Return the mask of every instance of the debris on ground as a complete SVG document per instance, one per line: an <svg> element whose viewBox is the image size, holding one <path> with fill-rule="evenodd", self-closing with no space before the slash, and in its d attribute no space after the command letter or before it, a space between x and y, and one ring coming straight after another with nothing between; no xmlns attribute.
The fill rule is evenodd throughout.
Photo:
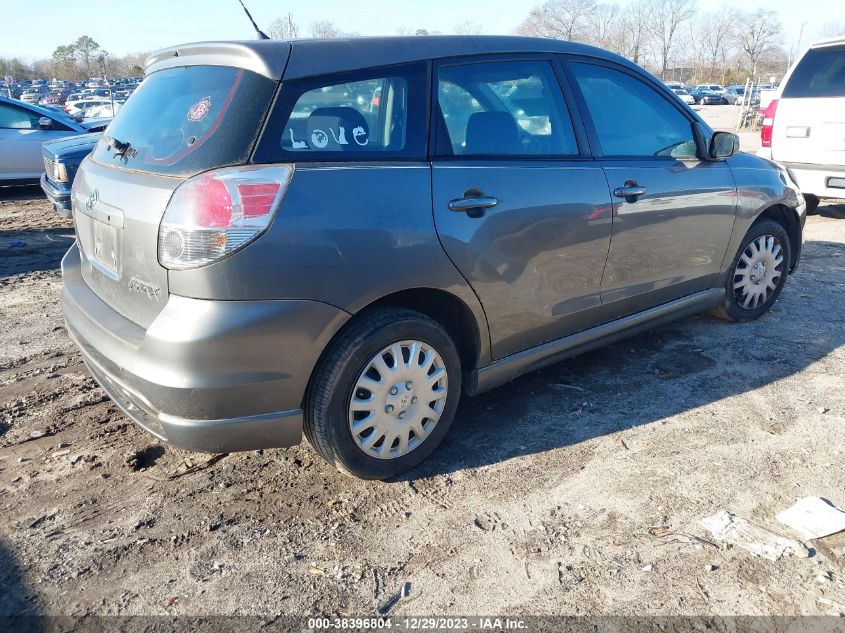
<svg viewBox="0 0 845 633"><path fill-rule="evenodd" d="M411 583L407 581L402 584L399 590L392 595L377 608L380 615L385 615L389 613L391 609L393 609L400 600L409 598L411 593Z"/></svg>
<svg viewBox="0 0 845 633"><path fill-rule="evenodd" d="M817 539L840 532L845 531L845 512L824 499L817 497L807 497L798 501L791 507L777 515L777 519L800 534L807 540Z"/></svg>
<svg viewBox="0 0 845 633"><path fill-rule="evenodd" d="M806 547L796 540L785 537L759 526L753 525L746 520L727 511L723 510L714 515L700 520L700 524L712 534L717 540L740 547L754 554L775 562L784 557L795 556L801 558L809 557L809 552Z"/></svg>

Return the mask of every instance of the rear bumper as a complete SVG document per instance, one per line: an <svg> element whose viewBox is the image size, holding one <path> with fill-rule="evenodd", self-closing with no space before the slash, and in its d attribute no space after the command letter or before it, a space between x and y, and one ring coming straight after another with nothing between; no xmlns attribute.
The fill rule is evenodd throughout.
<svg viewBox="0 0 845 633"><path fill-rule="evenodd" d="M301 406L310 374L327 342L349 316L341 310L315 301L210 301L171 296L161 313L146 330L128 320L102 301L82 280L78 247L74 245L61 263L64 283L61 301L67 329L95 380L134 422L157 437L182 449L206 452L228 452L292 446L301 442L303 417Z"/></svg>
<svg viewBox="0 0 845 633"><path fill-rule="evenodd" d="M70 186L64 187L58 186L49 180L46 173L41 175L40 185L47 198L52 204L57 213L63 217L68 218L72 218L71 194L71 190Z"/></svg>
<svg viewBox="0 0 845 633"><path fill-rule="evenodd" d="M829 165L818 165L798 163L781 163L786 167L802 193L814 195L821 198L845 198L845 166Z"/></svg>

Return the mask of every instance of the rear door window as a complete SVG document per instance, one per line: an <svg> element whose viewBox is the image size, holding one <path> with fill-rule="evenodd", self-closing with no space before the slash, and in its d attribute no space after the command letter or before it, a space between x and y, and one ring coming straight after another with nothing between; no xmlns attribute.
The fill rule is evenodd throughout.
<svg viewBox="0 0 845 633"><path fill-rule="evenodd" d="M426 64L413 64L339 75L326 76L283 83L279 101L271 117L255 155L255 162L359 160L383 159L392 157L423 158L425 153Z"/></svg>
<svg viewBox="0 0 845 633"><path fill-rule="evenodd" d="M162 70L149 75L123 106L93 153L93 160L112 166L167 175L188 176L217 167L245 163L257 137L277 85L275 81L247 70L228 67L188 66Z"/></svg>
<svg viewBox="0 0 845 633"><path fill-rule="evenodd" d="M810 49L796 67L783 90L783 97L794 98L845 97L845 46L825 48Z"/></svg>
<svg viewBox="0 0 845 633"><path fill-rule="evenodd" d="M549 62L536 60L510 61L499 61L440 67L438 74L438 99L440 124L445 126L445 134L438 135L445 147L437 147L437 155L484 156L570 156L579 154L573 127L553 68Z"/></svg>

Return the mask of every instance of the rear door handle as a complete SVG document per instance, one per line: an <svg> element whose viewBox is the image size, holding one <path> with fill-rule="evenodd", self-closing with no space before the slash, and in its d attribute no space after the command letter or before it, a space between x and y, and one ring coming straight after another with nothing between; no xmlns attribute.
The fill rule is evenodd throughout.
<svg viewBox="0 0 845 633"><path fill-rule="evenodd" d="M498 199L490 196L486 196L481 192L477 190L470 190L465 193L463 198L454 199L449 202L448 206L451 211L458 212L466 212L469 217L480 217L486 209L494 207L498 204Z"/></svg>
<svg viewBox="0 0 845 633"><path fill-rule="evenodd" d="M646 188L639 185L633 181L627 181L623 187L619 187L614 190L614 196L618 198L623 198L630 203L636 202L640 197L646 194L647 190Z"/></svg>

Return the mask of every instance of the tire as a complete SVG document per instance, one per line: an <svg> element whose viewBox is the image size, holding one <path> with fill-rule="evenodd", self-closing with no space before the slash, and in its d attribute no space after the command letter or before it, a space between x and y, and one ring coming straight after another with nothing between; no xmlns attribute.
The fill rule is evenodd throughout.
<svg viewBox="0 0 845 633"><path fill-rule="evenodd" d="M305 399L304 432L310 444L326 461L342 472L364 479L388 479L412 469L429 456L444 438L453 420L461 389L461 364L454 342L439 323L418 312L397 308L377 308L363 313L333 342L317 366ZM402 362L397 368L393 348L402 356ZM411 362L416 348L416 366ZM426 396L437 399L425 401Z"/></svg>
<svg viewBox="0 0 845 633"><path fill-rule="evenodd" d="M818 196L811 194L804 194L805 201L806 205L806 211L807 215L816 213L819 205L820 204L820 200Z"/></svg>
<svg viewBox="0 0 845 633"><path fill-rule="evenodd" d="M713 311L714 315L725 320L736 322L750 321L758 318L768 311L776 301L782 290L786 280L791 260L791 247L787 233L782 225L768 218L763 218L754 223L746 235L733 261L725 285L726 294L724 303Z"/></svg>

